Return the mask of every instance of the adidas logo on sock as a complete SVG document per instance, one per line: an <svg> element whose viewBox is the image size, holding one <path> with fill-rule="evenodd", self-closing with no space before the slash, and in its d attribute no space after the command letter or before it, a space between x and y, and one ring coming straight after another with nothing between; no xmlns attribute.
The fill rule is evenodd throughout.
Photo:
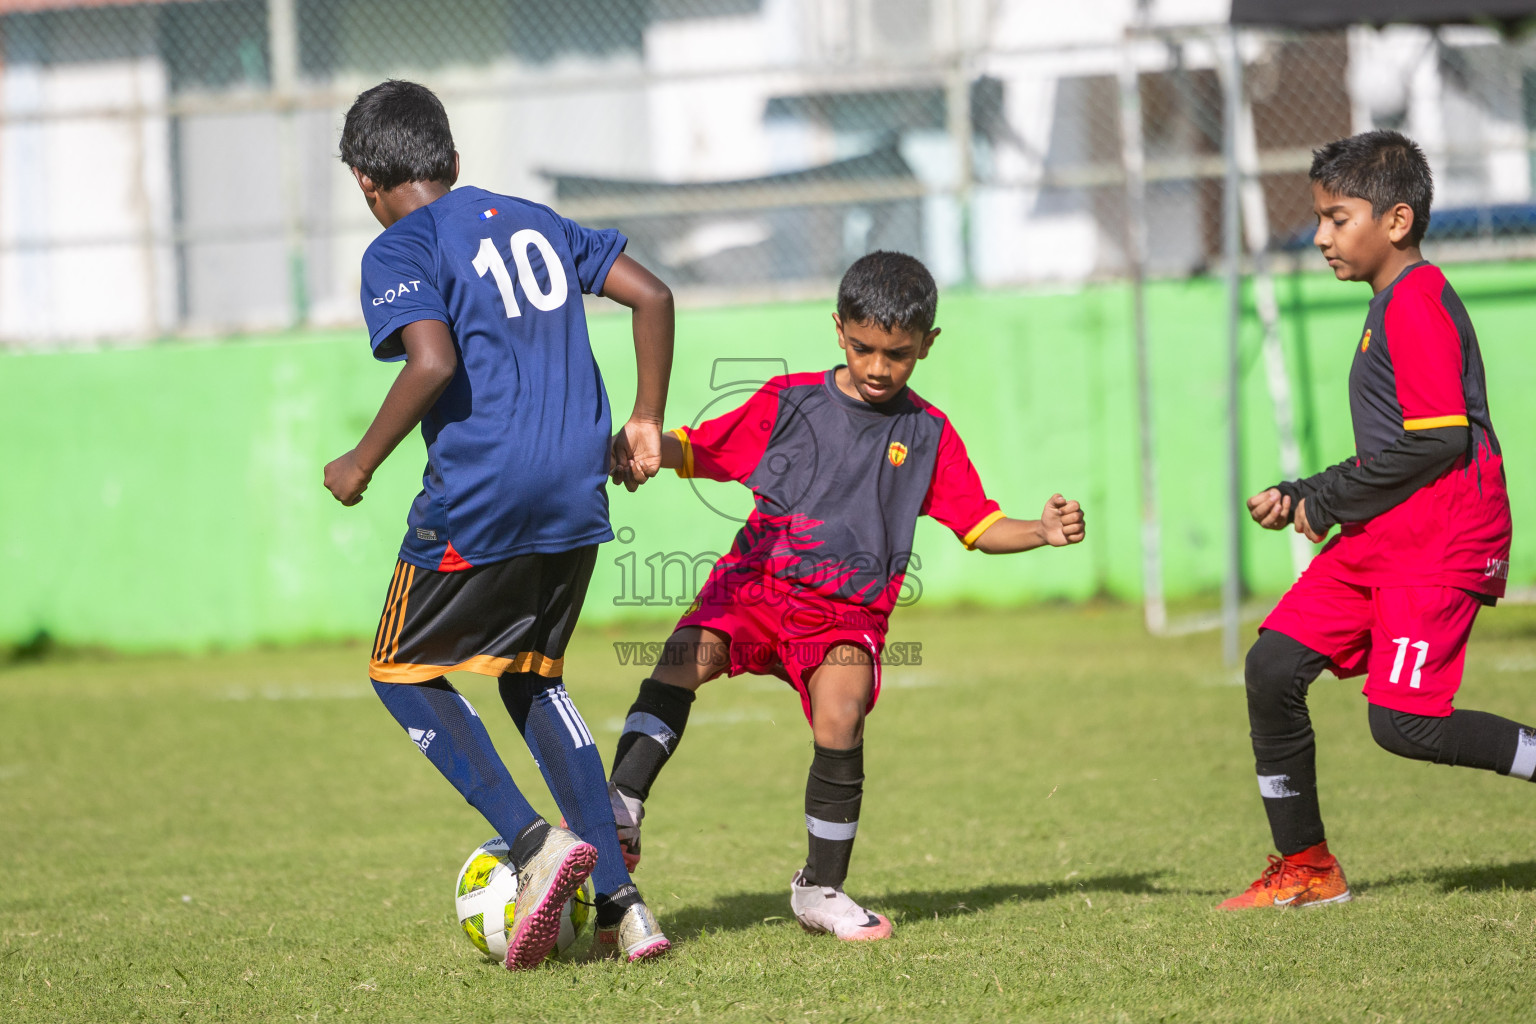
<svg viewBox="0 0 1536 1024"><path fill-rule="evenodd" d="M422 751L425 754L436 734L434 730L425 730L407 727L407 731L410 738Z"/></svg>
<svg viewBox="0 0 1536 1024"><path fill-rule="evenodd" d="M549 693L551 703L564 724L575 749L595 745L592 737L584 721L562 685L556 685Z"/></svg>

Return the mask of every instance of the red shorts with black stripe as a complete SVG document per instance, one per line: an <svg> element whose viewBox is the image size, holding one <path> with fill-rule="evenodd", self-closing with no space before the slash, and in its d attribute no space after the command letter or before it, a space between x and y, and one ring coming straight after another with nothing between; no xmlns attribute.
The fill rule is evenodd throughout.
<svg viewBox="0 0 1536 1024"><path fill-rule="evenodd" d="M1342 678L1364 674L1367 678L1362 691L1371 703L1402 712L1435 717L1449 716L1462 679L1467 640L1481 604L1465 591L1449 586L1407 586L1373 587L1347 582L1327 573L1325 564L1316 563L1300 577L1260 627L1275 630L1330 658L1334 674Z"/></svg>
<svg viewBox="0 0 1536 1024"><path fill-rule="evenodd" d="M873 684L865 713L872 711L880 695L881 661L887 626L886 617L860 606L828 599L754 571L716 566L691 608L677 623L677 628L700 627L725 635L729 645L729 676L746 673L777 676L798 691L807 722L813 721L807 682L816 669L829 659L837 659L839 645L853 645L868 652L873 662Z"/></svg>

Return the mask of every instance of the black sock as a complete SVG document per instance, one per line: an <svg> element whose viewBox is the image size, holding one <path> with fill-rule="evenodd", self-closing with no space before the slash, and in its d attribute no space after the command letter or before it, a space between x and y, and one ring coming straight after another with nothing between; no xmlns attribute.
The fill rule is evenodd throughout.
<svg viewBox="0 0 1536 1024"><path fill-rule="evenodd" d="M696 694L692 691L648 678L641 683L638 695L629 712L617 745L610 781L627 796L644 801L648 797L651 785L680 742Z"/></svg>
<svg viewBox="0 0 1536 1024"><path fill-rule="evenodd" d="M1250 723L1258 783L1275 845L1282 855L1291 856L1325 840L1319 805L1315 765L1315 737L1305 701L1310 684L1330 662L1325 656L1280 633L1266 629L1248 653L1245 672Z"/></svg>
<svg viewBox="0 0 1536 1024"><path fill-rule="evenodd" d="M518 870L534 856L545 841L551 826L541 818L522 829L509 844L509 858Z"/></svg>
<svg viewBox="0 0 1536 1024"><path fill-rule="evenodd" d="M806 787L805 808L809 847L807 863L801 879L806 883L837 888L844 884L857 830L864 783L862 745L849 750L835 750L816 745Z"/></svg>
<svg viewBox="0 0 1536 1024"><path fill-rule="evenodd" d="M1536 730L1511 720L1477 710L1456 710L1444 717L1417 715L1371 705L1368 714L1373 738L1385 749L1400 756L1450 765L1472 767L1530 780L1536 772Z"/></svg>
<svg viewBox="0 0 1536 1024"><path fill-rule="evenodd" d="M600 928L610 928L616 926L621 920L626 909L632 905L641 901L637 888L632 884L628 884L607 895L596 895L596 926Z"/></svg>

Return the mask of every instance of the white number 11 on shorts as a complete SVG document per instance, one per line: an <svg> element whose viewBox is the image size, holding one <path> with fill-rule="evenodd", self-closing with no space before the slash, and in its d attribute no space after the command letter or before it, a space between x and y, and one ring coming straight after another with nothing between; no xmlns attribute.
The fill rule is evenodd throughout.
<svg viewBox="0 0 1536 1024"><path fill-rule="evenodd" d="M1409 684L1411 688L1420 688L1422 667L1425 663L1429 646L1427 641L1412 642L1409 637L1398 637L1392 641L1398 648L1389 678L1390 682L1395 684L1399 682L1407 651L1410 646L1416 650L1417 654Z"/></svg>

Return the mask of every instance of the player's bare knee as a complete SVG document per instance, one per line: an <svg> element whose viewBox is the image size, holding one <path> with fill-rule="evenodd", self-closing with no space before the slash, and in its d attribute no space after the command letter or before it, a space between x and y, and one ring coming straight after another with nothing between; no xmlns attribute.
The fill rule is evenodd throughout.
<svg viewBox="0 0 1536 1024"><path fill-rule="evenodd" d="M692 661L681 664L668 663L664 658L653 668L650 678L667 685L691 691L695 691L719 673L708 671Z"/></svg>
<svg viewBox="0 0 1536 1024"><path fill-rule="evenodd" d="M848 750L860 745L863 737L864 713L862 705L838 701L814 709L813 736L817 745L835 750Z"/></svg>
<svg viewBox="0 0 1536 1024"><path fill-rule="evenodd" d="M677 631L665 643L650 677L661 683L695 691L706 682L727 671L730 664L728 638L697 628Z"/></svg>

